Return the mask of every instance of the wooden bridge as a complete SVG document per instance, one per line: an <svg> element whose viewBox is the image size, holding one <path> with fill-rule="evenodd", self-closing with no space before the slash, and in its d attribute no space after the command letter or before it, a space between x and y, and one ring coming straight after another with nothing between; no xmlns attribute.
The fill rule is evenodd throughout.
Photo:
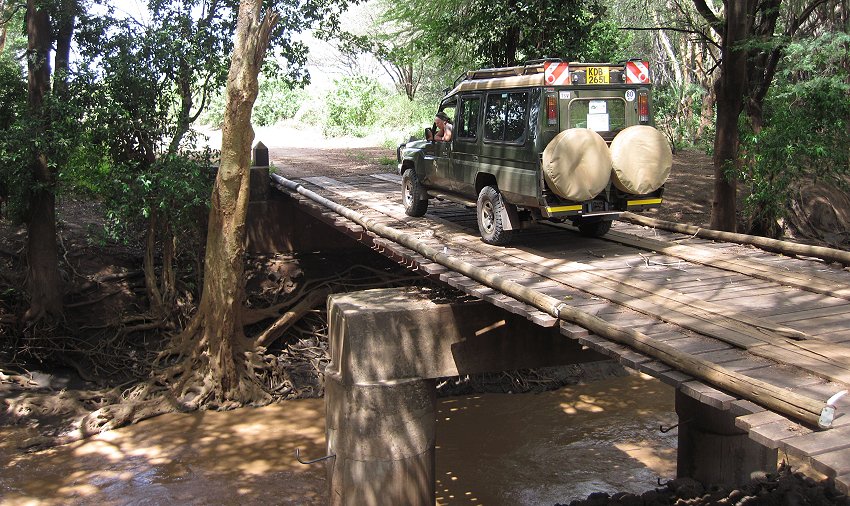
<svg viewBox="0 0 850 506"><path fill-rule="evenodd" d="M736 427L762 446L798 458L833 480L838 490L850 494L850 400L839 400L832 428L823 431L810 421L769 409L719 387L625 345L608 340L451 269L400 243L378 235L301 193L313 193L363 216L368 224L394 229L448 258L458 258L492 276L532 290L623 329L636 331L658 344L769 385L790 396L798 395L825 405L826 399L850 386L850 272L842 266L808 258L791 258L736 243L716 242L621 221L602 239L584 238L567 225L535 224L519 233L511 247L490 246L479 240L474 209L433 199L425 218L406 217L401 201L400 177L389 173L366 176L311 177L293 182L309 192L297 193L294 185L272 177L278 198L295 205L301 211L413 271L523 317L541 327L558 327L562 336L672 385L690 400L728 415Z"/></svg>

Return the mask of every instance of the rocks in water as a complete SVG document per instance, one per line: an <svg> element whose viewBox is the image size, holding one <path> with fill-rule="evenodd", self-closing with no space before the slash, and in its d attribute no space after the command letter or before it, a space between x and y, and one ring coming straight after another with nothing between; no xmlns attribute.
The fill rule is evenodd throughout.
<svg viewBox="0 0 850 506"><path fill-rule="evenodd" d="M789 466L782 466L777 473L753 480L746 485L731 490L714 487L707 488L702 484L690 478L680 478L669 482L663 486L637 496L629 493L619 493L611 495L604 493L594 493L584 500L573 500L568 506L707 506L711 505L748 506L780 506L827 505L850 506L850 499L845 495L839 493L827 482L819 482L794 471Z"/></svg>

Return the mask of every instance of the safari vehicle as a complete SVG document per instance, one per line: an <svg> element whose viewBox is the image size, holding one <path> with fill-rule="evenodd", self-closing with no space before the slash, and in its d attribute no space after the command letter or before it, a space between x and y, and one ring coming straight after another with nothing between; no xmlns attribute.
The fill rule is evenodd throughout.
<svg viewBox="0 0 850 506"><path fill-rule="evenodd" d="M608 232L614 219L623 211L641 211L661 204L664 183L672 166L672 153L665 137L652 126L651 81L647 61L634 60L618 63L578 63L550 59L513 67L474 70L459 77L438 108L453 121L450 141L420 140L407 143L398 149L398 169L403 178L403 202L408 216L424 216L430 198L438 198L476 206L479 231L485 243L505 245L524 224L536 220L571 221L583 235L600 236ZM426 139L433 137L426 128Z"/></svg>

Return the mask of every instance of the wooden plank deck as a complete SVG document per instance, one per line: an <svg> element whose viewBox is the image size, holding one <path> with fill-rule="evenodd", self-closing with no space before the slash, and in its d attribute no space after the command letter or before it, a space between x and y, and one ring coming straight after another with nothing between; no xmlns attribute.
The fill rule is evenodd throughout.
<svg viewBox="0 0 850 506"><path fill-rule="evenodd" d="M850 272L814 261L782 257L747 246L713 242L618 221L605 239L584 238L562 226L534 225L518 234L511 247L495 247L479 241L474 211L461 205L432 200L425 218L406 217L400 199L400 176L382 174L339 178L315 177L299 181L307 188L387 226L401 230L435 248L596 315L613 324L634 329L691 354L796 393L823 400L850 384ZM738 425L762 444L794 454L834 479L838 489L850 494L850 444L837 435L850 430L846 399L831 431L816 431L707 385L627 347L609 341L549 315L422 257L409 249L364 231L361 227L328 211L298 194L285 192L311 215L423 275L524 317L542 326L560 325L563 335L678 388L695 399L738 415Z"/></svg>

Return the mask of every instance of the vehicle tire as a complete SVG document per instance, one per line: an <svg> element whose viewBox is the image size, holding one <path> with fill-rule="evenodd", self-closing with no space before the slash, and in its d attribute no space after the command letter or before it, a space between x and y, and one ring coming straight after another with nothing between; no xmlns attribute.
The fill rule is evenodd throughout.
<svg viewBox="0 0 850 506"><path fill-rule="evenodd" d="M405 213L409 216L416 217L421 217L426 213L428 206L427 195L416 175L414 169L408 169L404 172L402 181L403 199L403 204L405 209Z"/></svg>
<svg viewBox="0 0 850 506"><path fill-rule="evenodd" d="M509 204L505 203L502 194L495 188L491 186L485 186L480 192L477 201L477 221L480 234L484 242L493 245L505 245L509 243L513 235L513 230L505 230L503 220L503 211Z"/></svg>
<svg viewBox="0 0 850 506"><path fill-rule="evenodd" d="M611 228L613 221L611 220L601 220L603 221L587 222L580 222L576 225L582 235L588 237L600 237L605 235Z"/></svg>

